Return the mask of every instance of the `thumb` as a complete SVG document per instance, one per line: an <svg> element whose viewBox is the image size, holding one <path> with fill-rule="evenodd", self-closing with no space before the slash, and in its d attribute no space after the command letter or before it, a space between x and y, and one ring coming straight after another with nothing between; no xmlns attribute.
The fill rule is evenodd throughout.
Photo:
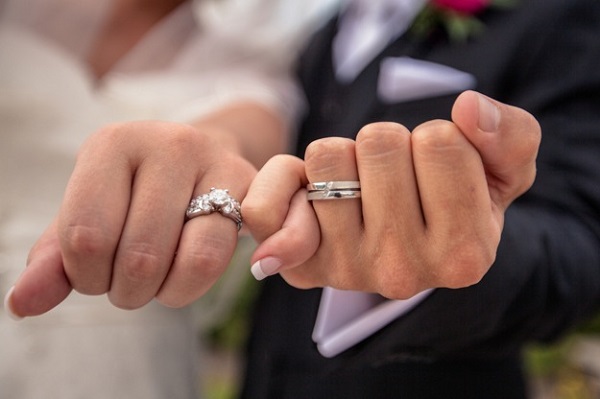
<svg viewBox="0 0 600 399"><path fill-rule="evenodd" d="M18 320L28 316L35 316L45 313L59 304L68 296L72 289L69 281L64 271L59 242L56 230L56 223L53 223L44 233L30 252L26 268L15 284L9 291L4 300L5 309L13 319Z"/></svg>
<svg viewBox="0 0 600 399"><path fill-rule="evenodd" d="M457 98L452 110L452 120L475 147L481 156L488 180L488 184L492 200L504 210L516 198L530 188L535 178L536 170L535 162L541 139L541 128L535 118L528 112L520 108L504 104L474 91L466 91Z"/></svg>

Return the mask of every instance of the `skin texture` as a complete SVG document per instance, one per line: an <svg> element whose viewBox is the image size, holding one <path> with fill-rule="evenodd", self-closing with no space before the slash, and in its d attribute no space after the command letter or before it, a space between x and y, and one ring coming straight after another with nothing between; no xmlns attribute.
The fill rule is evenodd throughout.
<svg viewBox="0 0 600 399"><path fill-rule="evenodd" d="M191 125L153 121L124 123L107 126L89 137L81 149L58 215L31 250L26 268L5 302L16 318L42 314L56 306L74 289L80 293L92 295L106 294L115 306L126 309L139 308L154 298L168 306L181 307L194 301L211 287L228 264L237 243L237 227L231 220L217 214L194 218L186 223L184 217L185 210L191 198L207 192L213 187L229 189L230 196L242 200L261 160L281 150L285 143L282 122L271 112L256 104L235 104ZM240 126L255 126L254 141L241 137L248 131ZM260 145L264 141L270 145Z"/></svg>
<svg viewBox="0 0 600 399"><path fill-rule="evenodd" d="M304 161L288 155L275 156L256 174L256 166L246 160L249 154L261 154L261 134L277 138L282 126L275 116L248 103L223 114L203 124L200 120L196 127L162 122L138 122L109 126L91 136L81 150L59 214L31 251L28 265L5 301L14 317L39 315L55 307L74 289L85 294L107 294L113 304L124 309L137 309L154 298L168 306L183 307L201 296L225 270L237 243L236 223L217 214L195 218L185 224L183 213L190 199L214 187L225 188L242 203L244 222L260 244L253 256L253 263L269 258L279 261L277 269L290 284L303 288L321 286L376 292L391 298L405 298L431 287L462 287L477 283L492 265L501 233L505 208L532 184L535 174L535 159L540 139L540 128L534 118L523 110L504 105L472 92L463 93L456 101L451 121L430 121L411 132L398 124L380 123L363 127L355 141L333 137L316 141L308 149ZM309 181L361 179L362 200L307 202L304 187ZM259 136L249 141L250 131Z"/></svg>
<svg viewBox="0 0 600 399"><path fill-rule="evenodd" d="M540 129L536 121L524 111L498 103L472 92L466 92L456 101L451 121L431 121L419 126L411 133L400 124L380 123L365 126L355 139L327 138L313 142L307 149L304 161L288 156L275 157L261 170L251 186L242 208L246 222L261 244L251 260L259 264L262 259L277 259L281 267L277 270L291 284L300 288L325 286L379 293L390 298L407 298L428 288L440 287L457 288L475 284L485 275L494 260L503 226L504 212L511 202L529 188L535 177L535 159L540 138ZM361 179L362 200L313 201L311 205L297 198L307 182ZM268 204L260 199L271 198Z"/></svg>

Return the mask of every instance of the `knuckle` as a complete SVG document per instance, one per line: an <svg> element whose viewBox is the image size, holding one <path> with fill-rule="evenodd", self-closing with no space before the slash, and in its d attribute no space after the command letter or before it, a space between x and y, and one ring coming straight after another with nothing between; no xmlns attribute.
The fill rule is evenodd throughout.
<svg viewBox="0 0 600 399"><path fill-rule="evenodd" d="M439 275L442 285L449 288L464 288L479 283L495 260L495 252L486 248L486 246L475 241L465 241L460 244L453 247L446 257L447 261L446 266Z"/></svg>
<svg viewBox="0 0 600 399"><path fill-rule="evenodd" d="M375 157L380 158L389 155L396 155L399 150L410 148L410 132L404 126L390 122L382 122L368 125L362 128L357 137L356 142L356 150L357 156L364 157Z"/></svg>
<svg viewBox="0 0 600 399"><path fill-rule="evenodd" d="M197 245L191 246L186 252L184 261L186 269L192 278L196 278L200 276L204 279L213 279L218 277L224 270L229 260L226 254L227 248L231 248L231 244L222 237L206 235L195 241Z"/></svg>
<svg viewBox="0 0 600 399"><path fill-rule="evenodd" d="M395 237L394 232L387 226L382 229L380 234L374 235L368 238L359 249L359 259L368 259L368 267L362 268L369 270L369 274L365 279L374 289L374 291L387 298L397 298L404 295L404 290L403 283L408 282L407 277L411 276L404 271L407 269L407 264L403 259L405 256L399 248L396 242L390 237Z"/></svg>
<svg viewBox="0 0 600 399"><path fill-rule="evenodd" d="M166 134L161 135L165 145L160 146L165 149L165 155L170 159L183 159L187 158L192 154L196 154L197 149L207 148L208 137L200 132L192 126L181 124L170 123L170 124L164 126L163 128Z"/></svg>
<svg viewBox="0 0 600 399"><path fill-rule="evenodd" d="M331 171L337 171L340 165L348 164L349 161L354 162L355 143L353 140L336 137L327 137L329 138L320 139L313 142L307 147L305 154L305 160L307 175L316 174L325 174Z"/></svg>
<svg viewBox="0 0 600 399"><path fill-rule="evenodd" d="M202 285L208 289L212 284L215 281L223 274L228 263L222 259L213 252L208 251L203 254L198 254L193 257L197 260L197 262L193 262L188 265L187 272L191 278L196 278L201 277L203 281Z"/></svg>
<svg viewBox="0 0 600 399"><path fill-rule="evenodd" d="M73 289L77 292L81 294L88 295L100 295L105 293L109 290L110 286L110 282L97 282L91 283L84 285L77 281L74 281L70 279Z"/></svg>
<svg viewBox="0 0 600 399"><path fill-rule="evenodd" d="M103 141L112 141L116 139L120 139L125 134L128 129L129 124L125 122L121 123L114 123L108 124L104 126L95 132L90 136L90 140L102 142Z"/></svg>
<svg viewBox="0 0 600 399"><path fill-rule="evenodd" d="M401 145L405 145L410 137L410 133L407 128L400 124L392 122L378 122L369 124L363 127L359 132L356 139L356 145L366 150L375 149L376 152L383 148L384 149L391 145L395 147Z"/></svg>
<svg viewBox="0 0 600 399"><path fill-rule="evenodd" d="M122 298L115 295L113 291L109 291L107 295L109 300L112 305L120 309L125 310L135 310L141 308L149 302L149 299L141 301L135 301L129 298Z"/></svg>
<svg viewBox="0 0 600 399"><path fill-rule="evenodd" d="M123 133L125 127L123 123L112 123L104 126L91 134L84 142L77 154L76 160L79 161L83 158L87 157L91 153L96 154L103 153L112 149L121 147L124 136Z"/></svg>
<svg viewBox="0 0 600 399"><path fill-rule="evenodd" d="M389 299L407 299L418 293L420 288L420 283L417 268L411 268L411 264L402 258L405 258L396 251L392 254L388 250L386 255L377 260L377 264L381 266L377 268L377 277L375 283L377 288L377 292L381 295Z"/></svg>
<svg viewBox="0 0 600 399"><path fill-rule="evenodd" d="M178 294L165 294L161 292L155 298L157 302L167 307L175 309L182 308L190 304L193 300L193 299L182 297ZM203 293L202 292L198 294L199 298ZM196 299L198 298L193 298Z"/></svg>
<svg viewBox="0 0 600 399"><path fill-rule="evenodd" d="M133 282L142 283L151 281L157 277L162 275L164 268L163 262L159 255L151 245L144 243L139 244L134 244L125 249L120 256L120 260L123 265L122 271L124 276L129 280Z"/></svg>
<svg viewBox="0 0 600 399"><path fill-rule="evenodd" d="M129 121L127 122L118 122L105 125L90 136L90 140L96 146L103 145L112 146L118 144L120 144L132 139L136 132L141 132L146 133L153 130L145 128L147 122L141 121Z"/></svg>
<svg viewBox="0 0 600 399"><path fill-rule="evenodd" d="M71 224L61 230L61 246L65 252L82 257L92 257L101 256L113 250L113 239L103 229L82 224Z"/></svg>
<svg viewBox="0 0 600 399"><path fill-rule="evenodd" d="M70 225L65 228L59 230L59 239L62 252L65 269L69 277L70 282L74 290L82 294L89 295L97 295L102 294L108 291L110 285L109 276L104 273L101 269L94 268L90 265L96 265L95 261L108 258L112 259L114 245L112 239L108 236L104 230L86 225Z"/></svg>
<svg viewBox="0 0 600 399"><path fill-rule="evenodd" d="M380 295L388 299L399 300L405 300L411 298L419 292L418 287L414 279L406 279L400 282L396 279L388 279L382 283L381 287L379 290Z"/></svg>
<svg viewBox="0 0 600 399"><path fill-rule="evenodd" d="M412 144L416 151L428 152L433 151L445 151L449 149L453 149L464 144L466 139L460 131L452 122L441 120L434 120L425 123L415 128L412 134Z"/></svg>

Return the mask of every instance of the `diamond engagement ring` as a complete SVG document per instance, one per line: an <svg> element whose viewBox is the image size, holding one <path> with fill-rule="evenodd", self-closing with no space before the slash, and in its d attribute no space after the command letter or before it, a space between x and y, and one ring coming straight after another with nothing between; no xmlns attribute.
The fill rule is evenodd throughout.
<svg viewBox="0 0 600 399"><path fill-rule="evenodd" d="M316 200L353 199L361 197L361 187L359 181L328 181L324 182L309 183L306 187L308 191L307 198L309 201Z"/></svg>
<svg viewBox="0 0 600 399"><path fill-rule="evenodd" d="M230 196L227 189L223 189L211 188L209 193L201 195L191 200L191 201L186 211L186 216L188 220L201 215L208 215L214 212L218 212L222 215L231 219L236 223L238 232L242 226L242 219L240 203L237 200Z"/></svg>

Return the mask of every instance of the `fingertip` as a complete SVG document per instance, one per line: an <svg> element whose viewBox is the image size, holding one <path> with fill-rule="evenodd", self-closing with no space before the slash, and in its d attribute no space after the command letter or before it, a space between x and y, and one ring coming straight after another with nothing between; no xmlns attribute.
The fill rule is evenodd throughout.
<svg viewBox="0 0 600 399"><path fill-rule="evenodd" d="M477 129L477 124L479 93L469 90L460 94L456 99L453 105L451 114L452 120L463 132L476 131Z"/></svg>
<svg viewBox="0 0 600 399"><path fill-rule="evenodd" d="M474 104L477 97L477 92L471 90L467 90L459 94L455 100L452 109L452 119L454 120L458 113L462 112L464 108L468 108L471 107L471 104Z"/></svg>
<svg viewBox="0 0 600 399"><path fill-rule="evenodd" d="M282 267L283 263L280 259L273 257L266 257L255 262L251 267L251 272L255 279L259 281L264 279L269 276L277 274Z"/></svg>
<svg viewBox="0 0 600 399"><path fill-rule="evenodd" d="M4 302L3 305L6 312L10 319L14 320L15 321L19 321L24 319L24 317L18 315L15 311L13 307L12 302L13 294L16 286L12 286L7 293L4 298Z"/></svg>
<svg viewBox="0 0 600 399"><path fill-rule="evenodd" d="M454 104L452 111L452 120L465 132L476 131L492 133L500 131L502 111L501 113L501 104L487 96L476 91L468 90L459 95Z"/></svg>
<svg viewBox="0 0 600 399"><path fill-rule="evenodd" d="M260 260L259 260L252 265L250 270L252 274L257 281L260 281L264 279L269 276L262 270L262 269L260 265Z"/></svg>
<svg viewBox="0 0 600 399"><path fill-rule="evenodd" d="M314 255L319 247L320 239L319 225L311 205L306 198L306 192L303 188L297 192L292 199L288 215L280 230L269 237L257 247L252 257L253 264L250 269L253 276L259 281L304 263Z"/></svg>
<svg viewBox="0 0 600 399"><path fill-rule="evenodd" d="M13 316L20 318L40 315L49 311L62 302L70 293L72 289L68 279L65 274L61 263L55 262L49 257L42 257L42 259L37 258L33 259L20 277L15 287L8 292L4 302L6 310L11 312Z"/></svg>

